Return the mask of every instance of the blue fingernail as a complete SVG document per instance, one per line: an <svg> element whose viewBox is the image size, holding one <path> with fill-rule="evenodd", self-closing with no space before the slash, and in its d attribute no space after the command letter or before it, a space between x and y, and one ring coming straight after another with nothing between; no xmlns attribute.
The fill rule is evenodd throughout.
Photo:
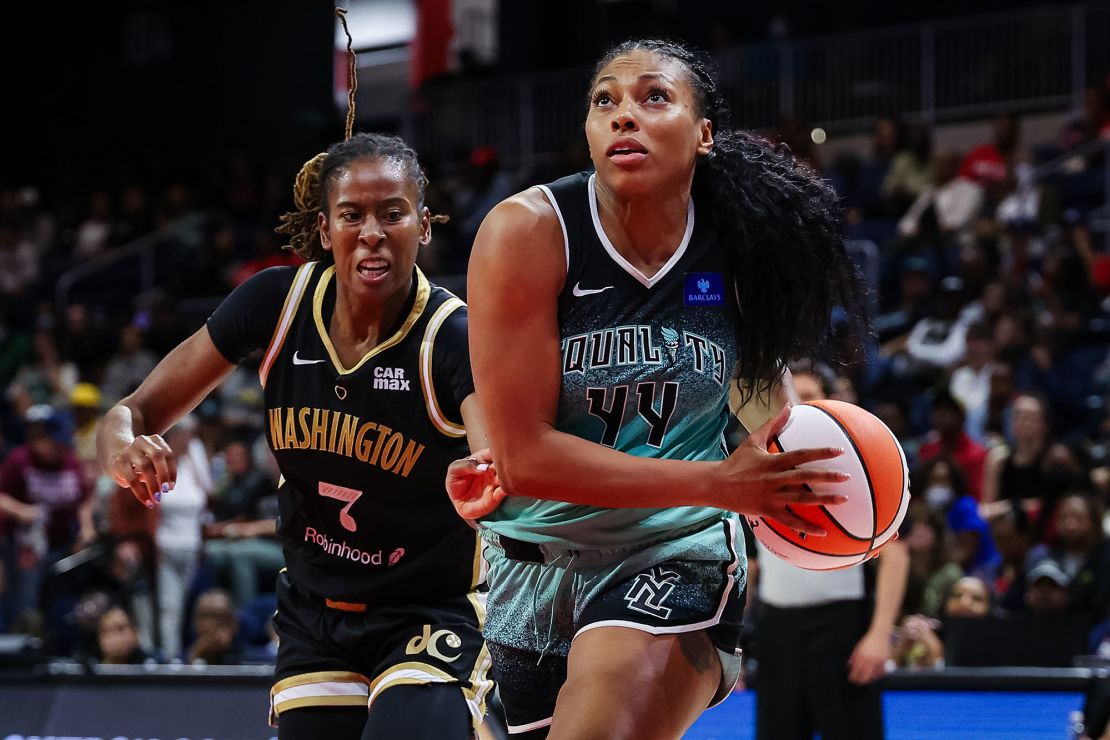
<svg viewBox="0 0 1110 740"><path fill-rule="evenodd" d="M157 501L160 502L162 494L160 493L155 493L154 497L156 502Z"/></svg>
<svg viewBox="0 0 1110 740"><path fill-rule="evenodd" d="M163 483L161 487L161 493L168 493L170 489L170 487L169 483Z"/></svg>

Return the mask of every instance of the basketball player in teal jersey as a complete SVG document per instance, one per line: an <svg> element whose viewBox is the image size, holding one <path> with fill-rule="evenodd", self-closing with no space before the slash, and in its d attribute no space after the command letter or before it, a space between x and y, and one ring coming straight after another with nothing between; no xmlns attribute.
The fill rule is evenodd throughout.
<svg viewBox="0 0 1110 740"><path fill-rule="evenodd" d="M466 308L458 298L429 282L415 265L418 249L430 241L432 217L423 203L425 179L414 151L396 137L360 133L311 161L298 176L295 197L300 211L289 218L295 251L310 261L299 268L274 268L260 272L233 291L199 331L168 355L136 392L109 411L98 431L98 455L105 470L150 508L173 491L175 457L159 434L194 407L253 350L265 350L259 374L264 390L267 440L281 470L279 534L287 568L278 578L278 610L273 622L280 641L270 703L281 740L351 739L393 737L467 740L483 717L489 659L479 631L483 612L476 591L481 575L477 533L457 516L442 488L448 464L468 452L467 437L484 445L468 361Z"/></svg>
<svg viewBox="0 0 1110 740"><path fill-rule="evenodd" d="M762 400L789 395L784 363L819 346L828 335L831 310L841 304L854 316L858 306L854 269L843 247L835 195L816 176L773 145L729 130L717 81L707 62L680 45L650 41L625 43L603 57L594 75L585 127L596 173L572 176L512 197L490 212L476 239L468 275L471 354L477 392L488 427L492 455L453 466L447 486L462 516L479 519L490 567L489 620L485 631L511 732L528 738L678 738L709 704L727 696L739 672L738 641L746 569L735 512L769 515L813 536L823 534L790 512L795 503L834 505L844 496L812 493L807 484L844 480L838 472L796 466L836 456L839 450L819 449L770 455L766 443L786 421L785 411L761 427L728 458L722 442L730 393L749 401L754 388Z"/></svg>

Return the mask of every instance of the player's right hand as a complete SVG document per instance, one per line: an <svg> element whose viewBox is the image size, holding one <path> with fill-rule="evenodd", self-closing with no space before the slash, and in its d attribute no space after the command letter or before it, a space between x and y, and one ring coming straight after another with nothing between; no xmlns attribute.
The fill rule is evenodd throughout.
<svg viewBox="0 0 1110 740"><path fill-rule="evenodd" d="M463 459L452 462L447 470L446 487L449 496L458 514L466 520L474 521L483 517L496 510L507 494L500 486L489 449L482 449Z"/></svg>
<svg viewBox="0 0 1110 740"><path fill-rule="evenodd" d="M774 417L750 435L718 468L722 478L718 487L724 500L718 505L741 514L771 517L806 535L826 536L825 530L799 517L790 510L791 505L801 504L830 506L844 503L848 498L842 494L817 493L810 489L811 484L841 483L850 479L846 473L830 469L799 467L805 463L837 457L845 452L839 448L815 448L776 453L768 451L769 442L781 432L789 418L791 408L788 404Z"/></svg>
<svg viewBox="0 0 1110 740"><path fill-rule="evenodd" d="M113 459L106 472L122 487L131 489L134 496L148 508L153 508L161 499L162 494L172 490L176 480L176 460L173 451L160 435L139 435Z"/></svg>

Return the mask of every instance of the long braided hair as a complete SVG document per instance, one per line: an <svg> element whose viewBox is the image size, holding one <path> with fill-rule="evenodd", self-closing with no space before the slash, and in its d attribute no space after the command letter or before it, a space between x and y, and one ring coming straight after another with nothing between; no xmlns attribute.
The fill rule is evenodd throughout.
<svg viewBox="0 0 1110 740"><path fill-rule="evenodd" d="M399 137L374 133L353 134L355 115L355 94L357 90L356 55L352 48L352 38L347 26L345 9L335 8L347 38L348 66L348 111L346 116L344 141L331 145L327 151L316 155L303 165L294 181L294 210L279 216L280 225L274 231L290 236L289 244L284 247L307 261L328 261L332 259L330 252L324 249L320 239L318 213L327 213L329 188L332 182L353 163L364 158L392 159L400 164L409 178L416 184L418 193L417 210L423 209L425 192L428 181L415 151ZM433 223L442 223L448 220L446 216L434 215L430 217Z"/></svg>
<svg viewBox="0 0 1110 740"><path fill-rule="evenodd" d="M843 243L840 202L836 193L809 168L797 162L787 147L731 128L729 109L719 86L716 67L710 58L681 44L662 40L631 40L613 47L598 61L592 80L615 58L637 51L647 51L675 61L684 66L701 116L711 121L715 143L710 154L697 159L691 193L697 202L709 204L698 212L708 214L729 257L740 316L737 337L739 359L735 377L747 399L754 393L764 394L779 380L787 364L805 357L835 354L831 329L833 309L841 308L847 316L853 352L869 329L858 272Z"/></svg>

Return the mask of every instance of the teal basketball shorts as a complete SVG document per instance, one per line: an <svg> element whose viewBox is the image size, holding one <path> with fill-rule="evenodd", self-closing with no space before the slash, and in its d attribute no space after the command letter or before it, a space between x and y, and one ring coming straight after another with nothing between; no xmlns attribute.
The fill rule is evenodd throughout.
<svg viewBox="0 0 1110 740"><path fill-rule="evenodd" d="M721 702L731 691L740 673L740 640L746 578L746 561L736 519L726 518L669 533L667 539L620 550L571 550L552 545L527 543L484 531L489 587L485 635L493 662L493 672L505 710L510 735L550 726L558 693L567 676L567 660L573 640L586 631L602 627L625 627L659 635L705 630L719 653L723 677L713 704Z"/></svg>

